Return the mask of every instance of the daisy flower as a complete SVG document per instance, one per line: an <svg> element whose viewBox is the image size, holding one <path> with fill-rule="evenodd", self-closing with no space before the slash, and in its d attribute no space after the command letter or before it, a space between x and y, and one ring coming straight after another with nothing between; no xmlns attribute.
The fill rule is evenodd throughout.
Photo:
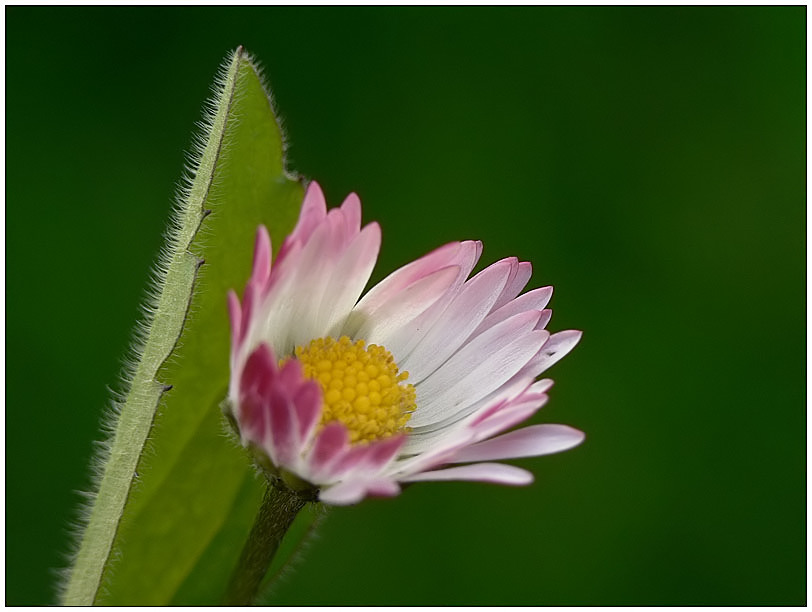
<svg viewBox="0 0 812 612"><path fill-rule="evenodd" d="M361 297L377 259L382 235L377 222L361 227L361 204L356 194L350 194L340 207L328 211L321 188L312 181L306 192L297 225L283 243L274 262L267 228L258 227L252 269L241 303L233 290L228 297L232 336L227 413L236 426L243 444L251 448L271 477L330 504L354 504L369 495L390 496L399 493L401 483L438 480L470 480L523 486L534 480L530 471L493 461L555 453L581 443L584 434L566 425L542 424L502 433L533 415L547 400L552 380L536 378L573 348L582 334L576 330L551 334L545 329L552 312L546 308L553 289L545 286L520 295L531 275L531 264L514 258L500 260L468 279L482 252L478 241L451 242L395 271Z"/></svg>

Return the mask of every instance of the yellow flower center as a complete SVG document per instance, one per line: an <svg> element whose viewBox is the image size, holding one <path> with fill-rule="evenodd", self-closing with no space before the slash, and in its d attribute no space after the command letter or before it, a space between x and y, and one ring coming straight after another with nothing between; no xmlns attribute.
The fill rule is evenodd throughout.
<svg viewBox="0 0 812 612"><path fill-rule="evenodd" d="M392 355L383 347L372 344L366 347L363 340L351 341L346 335L336 340L330 337L315 339L305 346L295 348L295 356L302 363L305 376L318 382L322 388L324 401L321 425L337 420L347 426L351 443L363 443L391 436L406 429L406 425L415 407L415 390L413 386L404 382L408 377L408 372L399 372Z"/></svg>

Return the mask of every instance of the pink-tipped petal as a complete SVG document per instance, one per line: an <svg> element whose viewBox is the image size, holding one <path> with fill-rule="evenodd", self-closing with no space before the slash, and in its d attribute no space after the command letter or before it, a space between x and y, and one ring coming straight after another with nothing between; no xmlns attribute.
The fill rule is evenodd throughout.
<svg viewBox="0 0 812 612"><path fill-rule="evenodd" d="M271 256L272 250L270 237L268 231L264 225L260 225L257 230L254 253L252 271L251 282L260 288L264 288L267 284L271 269Z"/></svg>
<svg viewBox="0 0 812 612"><path fill-rule="evenodd" d="M530 484L533 480L533 475L526 470L510 465L494 463L481 463L419 473L400 479L405 482L432 481L452 481L456 480L467 481L478 481L517 486Z"/></svg>
<svg viewBox="0 0 812 612"><path fill-rule="evenodd" d="M327 212L326 201L322 190L319 184L315 181L311 181L308 186L306 191L300 212L300 216L296 227L293 233L298 240L304 241L308 239L317 225L321 223L326 216Z"/></svg>
<svg viewBox="0 0 812 612"><path fill-rule="evenodd" d="M454 455L453 462L489 461L516 458L546 455L564 451L580 444L584 439L584 434L576 429L563 425L546 424L531 426L480 442L462 449Z"/></svg>
<svg viewBox="0 0 812 612"><path fill-rule="evenodd" d="M376 285L365 295L358 305L359 309L371 314L388 302L404 289L428 275L432 274L437 270L452 265L457 254L461 248L460 243L449 243L433 251L425 256L398 269Z"/></svg>
<svg viewBox="0 0 812 612"><path fill-rule="evenodd" d="M243 341L247 335L250 326L252 322L252 316L256 309L256 303L257 299L256 292L256 288L254 284L250 282L246 285L243 297L242 305L241 324L239 343Z"/></svg>
<svg viewBox="0 0 812 612"><path fill-rule="evenodd" d="M383 497L392 497L397 495L401 492L400 487L396 481L385 479L376 479L368 483L368 493L370 496Z"/></svg>
<svg viewBox="0 0 812 612"><path fill-rule="evenodd" d="M530 483L532 474L512 466L490 463L451 467L454 463L539 455L566 449L582 441L583 434L565 426L543 425L503 434L543 406L550 381L532 382L541 371L565 355L580 339L580 332L563 332L551 337L545 329L552 312L545 309L552 288L541 288L519 296L531 275L531 264L507 257L467 280L483 250L480 241L453 242L397 270L357 301L370 276L380 248L380 228L374 223L361 228L361 204L357 194L350 194L340 207L328 211L322 190L315 181L308 186L297 223L273 262L269 232L262 226L257 231L251 275L241 300L230 291L227 302L232 334L230 401L244 443L262 447L274 465L291 472L319 488L322 502L347 505L372 495L397 495L400 482L428 480L477 480L515 485ZM344 336L385 347L416 389L416 405L407 433L365 443L351 443L347 426L337 422L320 425L324 401L320 383L306 378L293 350L315 339Z"/></svg>
<svg viewBox="0 0 812 612"><path fill-rule="evenodd" d="M399 295L402 290L443 268L451 266L458 266L464 279L466 278L478 259L481 252L481 243L469 241L459 243L449 243L410 263L398 269L372 288L362 299L358 305L358 309L370 315L389 302L399 299Z"/></svg>
<svg viewBox="0 0 812 612"><path fill-rule="evenodd" d="M229 290L227 297L227 304L231 330L232 350L232 357L241 337L242 308L238 296L233 290Z"/></svg>
<svg viewBox="0 0 812 612"><path fill-rule="evenodd" d="M488 439L509 429L527 420L540 410L548 400L548 396L543 395L524 398L506 406L493 415L483 421L472 426L473 437L472 442L477 442Z"/></svg>
<svg viewBox="0 0 812 612"><path fill-rule="evenodd" d="M317 182L313 181L307 187L297 223L293 231L284 241L277 256L277 266L287 259L309 239L314 231L322 222L327 215L326 202L322 191Z"/></svg>
<svg viewBox="0 0 812 612"><path fill-rule="evenodd" d="M359 196L355 193L350 193L345 199L341 206L341 210L343 211L345 217L345 221L350 232L354 234L360 230L361 222L361 204Z"/></svg>
<svg viewBox="0 0 812 612"><path fill-rule="evenodd" d="M553 386L553 381L549 379L543 379L527 386L527 377L511 383L520 386L524 385L524 390L520 393L498 402L488 402L487 407L483 407L471 415L471 426L478 429L483 422L494 419L498 415L502 415L522 405L528 405L536 407L533 413L547 401L548 397L545 393ZM499 431L503 430L510 426L505 424ZM489 436L497 431L492 430Z"/></svg>
<svg viewBox="0 0 812 612"><path fill-rule="evenodd" d="M319 500L324 503L332 505L351 505L360 502L366 496L366 483L359 481L346 481L321 489L319 496Z"/></svg>
<svg viewBox="0 0 812 612"><path fill-rule="evenodd" d="M399 485L392 480L381 478L371 479L351 479L323 489L319 495L320 501L333 505L349 505L357 503L368 496L391 497L397 495L400 491Z"/></svg>

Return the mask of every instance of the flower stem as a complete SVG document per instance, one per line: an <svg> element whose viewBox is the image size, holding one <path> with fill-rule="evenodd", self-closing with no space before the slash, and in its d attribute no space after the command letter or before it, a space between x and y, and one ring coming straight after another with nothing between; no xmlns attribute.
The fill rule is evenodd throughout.
<svg viewBox="0 0 812 612"><path fill-rule="evenodd" d="M250 605L257 596L268 569L285 534L299 512L307 501L296 493L281 485L276 486L269 484L253 526L234 572L231 577L224 602L227 605Z"/></svg>

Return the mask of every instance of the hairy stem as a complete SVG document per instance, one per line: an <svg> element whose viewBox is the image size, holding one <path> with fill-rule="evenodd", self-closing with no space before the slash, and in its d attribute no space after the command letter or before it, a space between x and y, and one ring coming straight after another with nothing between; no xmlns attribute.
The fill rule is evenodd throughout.
<svg viewBox="0 0 812 612"><path fill-rule="evenodd" d="M285 534L306 502L297 494L282 486L269 485L261 506L228 587L224 604L229 605L250 605L258 594L264 577Z"/></svg>

